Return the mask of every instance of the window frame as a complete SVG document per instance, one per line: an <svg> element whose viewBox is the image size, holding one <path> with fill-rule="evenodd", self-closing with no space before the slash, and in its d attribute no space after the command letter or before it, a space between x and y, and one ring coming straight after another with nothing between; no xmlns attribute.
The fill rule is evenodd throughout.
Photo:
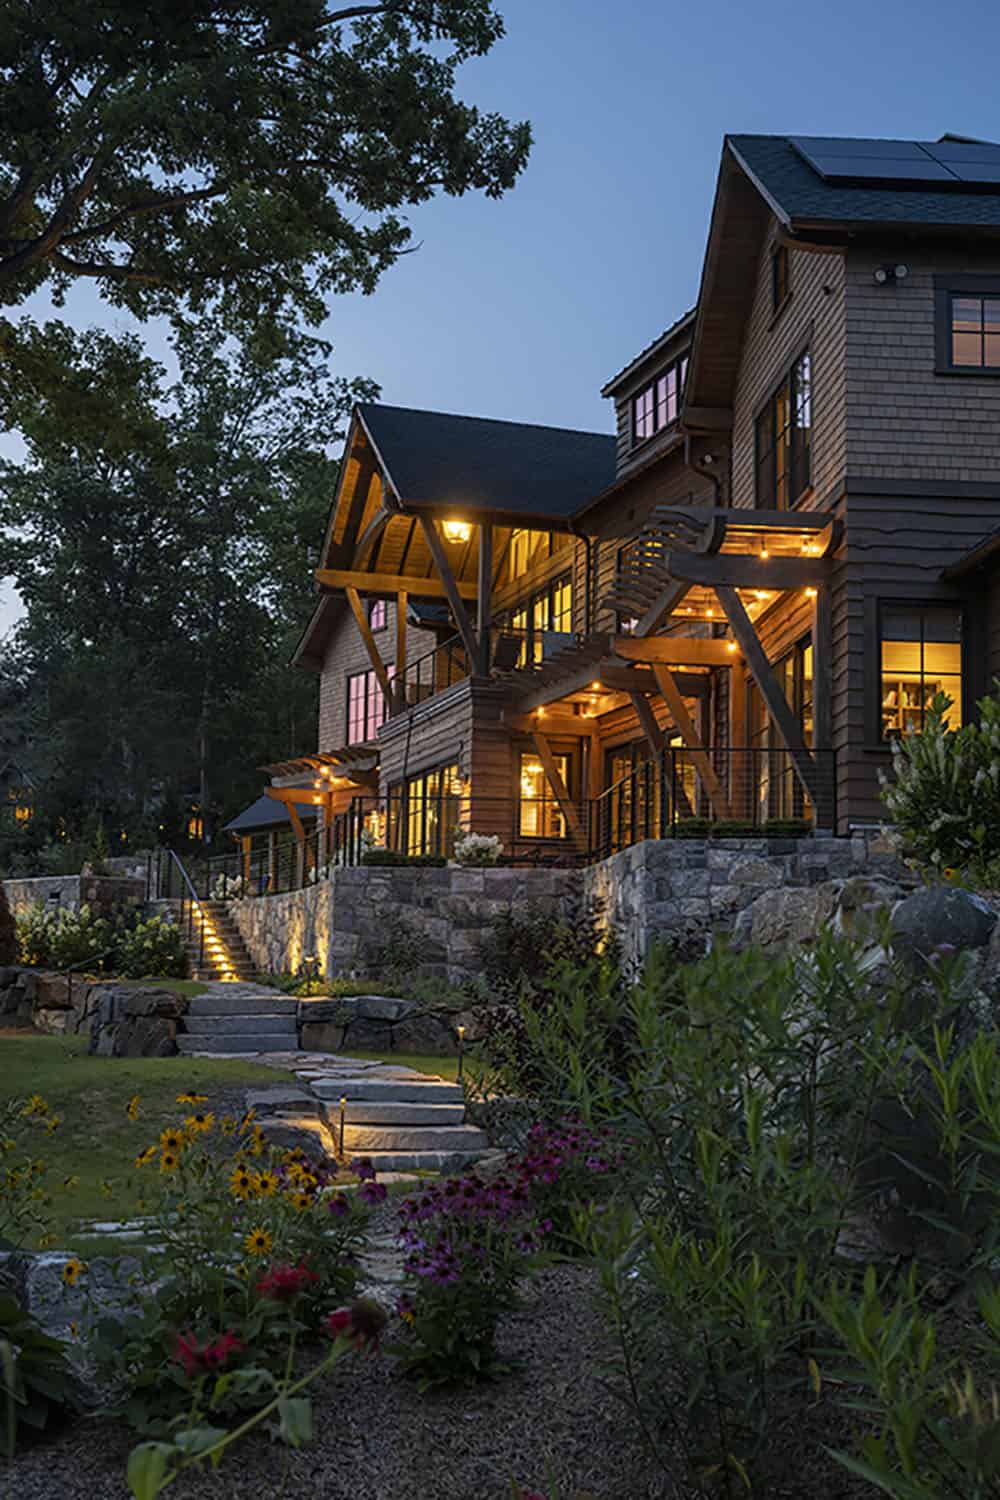
<svg viewBox="0 0 1000 1500"><path fill-rule="evenodd" d="M771 290L772 324L781 313L791 297L791 267L789 247L780 241L771 248Z"/></svg>
<svg viewBox="0 0 1000 1500"><path fill-rule="evenodd" d="M971 679L976 664L971 635L975 621L967 599L941 596L920 598L883 594L871 600L868 615L868 658L870 662L868 731L870 745L882 751L889 752L896 736L883 734L882 720L883 672L882 667L883 619L887 612L918 611L921 615L938 610L947 610L958 613L960 620L960 690L957 702L961 725L967 724L974 715L973 707L977 694ZM921 652L925 643L923 623L921 629Z"/></svg>
<svg viewBox="0 0 1000 1500"><path fill-rule="evenodd" d="M1000 298L1000 276L980 274L936 274L933 279L934 292L935 374L963 378L995 379L1000 377L1000 364L993 366L956 365L952 358L952 337L953 333L952 300L956 297Z"/></svg>
<svg viewBox="0 0 1000 1500"><path fill-rule="evenodd" d="M754 438L754 509L794 511L813 489L813 452L815 381L811 331L810 336L784 368L754 412L753 424ZM776 465L777 443L777 401L785 385L788 389L789 420L787 430L789 437L788 477L789 487L787 503L783 506L777 504L777 478ZM771 453L775 460L771 494L765 499L761 494L761 425L766 416L770 421L772 434ZM808 428L797 428L794 421L798 392L794 376L805 359L809 364L809 407L810 419ZM807 467L804 484L794 493L792 487L796 465L796 449L792 436L796 430L809 432Z"/></svg>
<svg viewBox="0 0 1000 1500"><path fill-rule="evenodd" d="M346 674L345 683L346 706L345 711L345 745L360 745L375 742L379 729L389 717L389 710L373 667ZM358 739L352 738L351 725L351 684L361 679L365 684L362 716L365 733ZM395 664L388 664L386 670L391 680L395 675ZM373 734L367 734L370 727L374 728Z"/></svg>
<svg viewBox="0 0 1000 1500"><path fill-rule="evenodd" d="M368 611L368 619L369 627L373 633L379 632L386 629L388 624L388 611L386 599L374 599L369 602ZM376 623L377 612L380 612L379 623Z"/></svg>
<svg viewBox="0 0 1000 1500"><path fill-rule="evenodd" d="M569 591L569 631L555 633L573 634L574 584L573 568L560 573L504 611L497 621L500 633L523 634L525 665L530 660L535 661L535 646L540 647L537 661L541 660L541 635L554 630L552 624L537 626L535 613L540 605L544 605L547 621L553 621L557 593L566 587ZM524 624L519 626L513 622L523 616Z"/></svg>
<svg viewBox="0 0 1000 1500"><path fill-rule="evenodd" d="M684 398L684 391L689 360L689 350L685 350L664 366L648 381L643 384L629 399L631 446L634 450L651 441L662 432L676 425L679 420ZM666 406L666 389L670 375L675 375L676 386L675 391L676 408L674 416L661 422L657 421L660 405L659 388L662 381L664 388L664 406ZM652 426L650 431L640 436L638 432L637 411L640 402L646 403L647 397Z"/></svg>

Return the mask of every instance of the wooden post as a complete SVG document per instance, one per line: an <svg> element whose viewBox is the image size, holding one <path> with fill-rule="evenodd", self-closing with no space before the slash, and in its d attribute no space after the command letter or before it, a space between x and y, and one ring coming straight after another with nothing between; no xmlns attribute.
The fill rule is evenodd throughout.
<svg viewBox="0 0 1000 1500"><path fill-rule="evenodd" d="M267 888L269 892L274 890L276 885L277 865L277 833L274 829L268 833L268 865Z"/></svg>
<svg viewBox="0 0 1000 1500"><path fill-rule="evenodd" d="M246 835L241 837L242 873L244 884L244 890L248 891L250 883L252 856L252 836Z"/></svg>
<svg viewBox="0 0 1000 1500"><path fill-rule="evenodd" d="M532 738L546 773L549 784L569 828L574 841L581 852L586 852L587 840L576 809L572 802L548 741L544 735L536 730L532 734Z"/></svg>
<svg viewBox="0 0 1000 1500"><path fill-rule="evenodd" d="M813 747L817 774L822 800L814 806L817 827L832 828L834 820L834 772L832 751L833 735L832 674L832 607L830 585L825 583L817 587L813 601L812 626L813 686Z"/></svg>
<svg viewBox="0 0 1000 1500"><path fill-rule="evenodd" d="M747 694L743 662L739 659L729 670L729 694L730 800L734 817L744 820L751 819L750 789L753 782L747 718Z"/></svg>
<svg viewBox="0 0 1000 1500"><path fill-rule="evenodd" d="M725 790L719 780L709 754L702 748L699 734L691 718L669 667L655 662L652 669L661 693L676 727L689 753L691 762L699 775L716 817L724 820L732 816Z"/></svg>
<svg viewBox="0 0 1000 1500"><path fill-rule="evenodd" d="M387 712L392 713L393 700L392 685L386 667L381 658L357 589L349 586L345 591L360 634L386 704Z"/></svg>
<svg viewBox="0 0 1000 1500"><path fill-rule="evenodd" d="M407 705L406 688L407 644L407 623L408 593L402 590L397 593L395 668L395 695L398 711L404 711Z"/></svg>
<svg viewBox="0 0 1000 1500"><path fill-rule="evenodd" d="M757 633L735 589L727 584L716 587L717 596L771 716L789 752L793 767L814 807L819 806L822 790L817 781L815 759L805 745L801 729L773 672Z"/></svg>
<svg viewBox="0 0 1000 1500"><path fill-rule="evenodd" d="M475 670L478 652L478 642L467 611L433 519L420 515L420 524L429 550L467 652L471 671Z"/></svg>
<svg viewBox="0 0 1000 1500"><path fill-rule="evenodd" d="M654 757L658 756L664 748L666 741L646 696L638 692L631 692L630 697L642 730Z"/></svg>
<svg viewBox="0 0 1000 1500"><path fill-rule="evenodd" d="M479 643L478 659L475 669L481 677L490 676L491 660L491 634L493 562L493 527L491 521L485 521L479 525L478 588L477 624Z"/></svg>

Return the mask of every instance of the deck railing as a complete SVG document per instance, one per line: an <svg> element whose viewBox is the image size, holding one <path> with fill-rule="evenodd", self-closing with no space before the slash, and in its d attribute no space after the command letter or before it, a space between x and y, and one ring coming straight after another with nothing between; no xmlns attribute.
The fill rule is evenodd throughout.
<svg viewBox="0 0 1000 1500"><path fill-rule="evenodd" d="M709 833L770 834L836 826L834 751L813 751L806 767L792 751L764 748L693 750L670 746L655 757L641 763L595 799L561 804L553 797L506 799L477 797L442 780L438 792L419 796L401 789L384 796L359 796L327 825L310 831L302 842L291 839L211 858L205 865L199 895L204 898L275 894L311 885L335 868L361 864L370 851L387 850L388 855L450 857L463 830L500 836L509 864L581 864L599 860L642 840L695 836ZM807 794L799 772L805 770L814 795Z"/></svg>

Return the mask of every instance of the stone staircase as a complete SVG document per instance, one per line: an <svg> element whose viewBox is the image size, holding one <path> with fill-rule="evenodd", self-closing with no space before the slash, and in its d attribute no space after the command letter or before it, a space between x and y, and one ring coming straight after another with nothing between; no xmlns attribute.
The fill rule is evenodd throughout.
<svg viewBox="0 0 1000 1500"><path fill-rule="evenodd" d="M467 1123L463 1087L400 1065L362 1062L354 1059L331 1057L296 1072L297 1086L247 1091L247 1103L256 1111L266 1135L277 1145L302 1145L307 1152L339 1156L341 1100L344 1100L343 1157L348 1160L360 1156L368 1157L380 1175L397 1172L455 1170L478 1161L489 1149L489 1140L481 1129Z"/></svg>
<svg viewBox="0 0 1000 1500"><path fill-rule="evenodd" d="M290 1052L299 1049L296 1020L297 1000L255 984L230 981L225 984L226 993L206 993L192 998L185 1017L186 1032L177 1035L178 1051L187 1055L200 1053L224 1055Z"/></svg>
<svg viewBox="0 0 1000 1500"><path fill-rule="evenodd" d="M225 901L200 899L193 909L190 931L185 917L182 929L189 977L200 980L249 983L260 977ZM181 925L181 902L177 899L161 899L152 904L161 913L169 910L172 920Z"/></svg>

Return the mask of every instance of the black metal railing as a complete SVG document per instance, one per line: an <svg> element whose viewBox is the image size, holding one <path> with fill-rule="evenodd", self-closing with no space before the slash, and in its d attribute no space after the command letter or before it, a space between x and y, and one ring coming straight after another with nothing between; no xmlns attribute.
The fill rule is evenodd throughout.
<svg viewBox="0 0 1000 1500"><path fill-rule="evenodd" d="M197 933L198 943L198 967L202 965L204 957L205 924L202 901L192 876L174 850L160 847L147 857L146 890L147 900L174 900L178 902L178 927L189 940Z"/></svg>
<svg viewBox="0 0 1000 1500"><path fill-rule="evenodd" d="M159 894L181 896L182 913L199 900L275 894L312 885L337 867L360 865L370 852L375 860L401 856L453 857L457 839L468 830L499 837L508 864L591 863L643 840L716 834L787 833L836 827L834 751L817 750L807 755L770 748L704 749L669 747L638 765L595 799L575 799L563 804L554 797L484 798L443 778L432 794L397 789L384 796L360 796L326 825L310 830L301 841L289 835L208 859L196 892L180 861L172 854L159 877Z"/></svg>
<svg viewBox="0 0 1000 1500"><path fill-rule="evenodd" d="M763 747L695 750L684 747L667 747L654 757L640 763L593 802L590 815L590 847L592 858L600 859L642 840L696 835L703 832L772 833L819 828L831 830L836 826L836 788L834 751L814 750L805 758L799 752Z"/></svg>
<svg viewBox="0 0 1000 1500"><path fill-rule="evenodd" d="M473 674L469 655L460 635L456 635L441 643L431 651L409 663L404 671L394 679L395 711L400 712L413 707Z"/></svg>

